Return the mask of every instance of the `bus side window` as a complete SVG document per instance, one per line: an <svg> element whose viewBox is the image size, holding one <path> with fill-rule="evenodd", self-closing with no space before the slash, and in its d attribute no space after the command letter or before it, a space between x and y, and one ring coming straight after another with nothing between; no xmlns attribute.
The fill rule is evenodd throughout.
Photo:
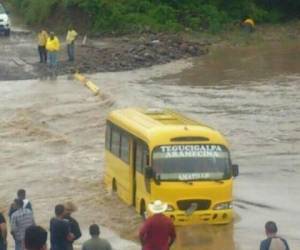
<svg viewBox="0 0 300 250"><path fill-rule="evenodd" d="M139 173L143 173L142 159L143 149L142 145L139 143L137 143L136 148L136 154L135 158L136 156L135 161L136 171L141 172Z"/></svg>
<svg viewBox="0 0 300 250"><path fill-rule="evenodd" d="M107 122L106 130L105 143L105 148L110 151L111 149L111 124L110 126Z"/></svg>
<svg viewBox="0 0 300 250"><path fill-rule="evenodd" d="M121 144L120 153L120 157L124 162L129 163L129 139L128 135L124 134L122 134L121 137Z"/></svg>
<svg viewBox="0 0 300 250"><path fill-rule="evenodd" d="M112 130L111 147L111 152L117 156L118 157L119 157L120 149L121 136L119 131L117 129L113 128Z"/></svg>

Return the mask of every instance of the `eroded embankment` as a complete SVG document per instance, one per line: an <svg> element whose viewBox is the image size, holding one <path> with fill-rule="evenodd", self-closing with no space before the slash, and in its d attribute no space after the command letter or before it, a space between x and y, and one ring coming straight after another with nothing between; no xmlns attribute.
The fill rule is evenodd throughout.
<svg viewBox="0 0 300 250"><path fill-rule="evenodd" d="M61 43L61 49L58 53L58 66L56 72L57 75L64 75L71 74L77 71L84 73L109 72L125 71L130 70L164 64L175 60L192 57L197 57L208 53L209 41L196 42L192 42L185 39L178 35L164 34L147 34L136 36L117 38L84 38L82 33L76 43L76 58L74 62L68 62L66 43L64 35L59 36ZM51 74L48 65L39 63L39 58L37 48L36 34L32 32L31 33L13 32L10 38L2 37L0 40L0 48L3 52L0 59L0 80L20 80L42 78L46 77Z"/></svg>

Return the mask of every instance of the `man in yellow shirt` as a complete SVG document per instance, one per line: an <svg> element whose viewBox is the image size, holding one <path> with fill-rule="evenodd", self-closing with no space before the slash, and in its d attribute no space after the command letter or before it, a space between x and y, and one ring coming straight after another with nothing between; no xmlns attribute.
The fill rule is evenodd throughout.
<svg viewBox="0 0 300 250"><path fill-rule="evenodd" d="M255 23L253 19L249 18L247 18L243 21L242 25L244 30L248 32L253 32L255 27Z"/></svg>
<svg viewBox="0 0 300 250"><path fill-rule="evenodd" d="M78 35L78 33L70 26L67 32L66 40L67 44L67 49L69 61L74 61L75 55L75 41Z"/></svg>
<svg viewBox="0 0 300 250"><path fill-rule="evenodd" d="M54 32L50 32L50 35L48 39L47 38L46 48L48 53L49 61L49 66L53 68L57 66L57 56L60 49L60 42L56 35L55 37L55 35Z"/></svg>
<svg viewBox="0 0 300 250"><path fill-rule="evenodd" d="M38 50L40 59L40 63L46 63L47 61L47 54L46 45L48 37L48 33L44 30L42 28L38 34L37 38L38 40Z"/></svg>

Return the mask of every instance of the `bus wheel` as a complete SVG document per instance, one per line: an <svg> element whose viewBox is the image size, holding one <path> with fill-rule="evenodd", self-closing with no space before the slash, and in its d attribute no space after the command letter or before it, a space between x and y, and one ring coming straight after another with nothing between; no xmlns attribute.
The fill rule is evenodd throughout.
<svg viewBox="0 0 300 250"><path fill-rule="evenodd" d="M115 179L113 179L112 186L112 190L113 192L117 192L117 184Z"/></svg>
<svg viewBox="0 0 300 250"><path fill-rule="evenodd" d="M140 214L144 221L145 219L146 221L146 208L145 201L143 200L141 200L140 207Z"/></svg>

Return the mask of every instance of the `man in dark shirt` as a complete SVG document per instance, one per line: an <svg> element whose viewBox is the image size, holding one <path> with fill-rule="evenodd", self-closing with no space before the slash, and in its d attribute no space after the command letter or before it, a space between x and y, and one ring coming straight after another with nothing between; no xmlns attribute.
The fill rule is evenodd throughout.
<svg viewBox="0 0 300 250"><path fill-rule="evenodd" d="M288 244L286 240L278 236L277 235L277 231L278 231L276 223L272 221L268 221L265 225L265 232L267 236L267 239L263 240L260 245L260 250L289 250L289 248Z"/></svg>
<svg viewBox="0 0 300 250"><path fill-rule="evenodd" d="M68 250L73 250L73 242L81 237L81 232L79 224L71 215L73 212L77 211L77 207L71 202L69 201L64 204L65 213L64 218L65 219L69 222L70 227L70 231L74 236L74 237L73 241L70 241L68 245Z"/></svg>
<svg viewBox="0 0 300 250"><path fill-rule="evenodd" d="M31 210L32 211L33 211L32 208L31 202L27 199L26 198L26 191L23 189L19 189L17 192L17 197L11 205L9 211L9 217L10 219L12 215L17 209L16 204L16 200L21 199L23 202L23 208L26 208Z"/></svg>
<svg viewBox="0 0 300 250"><path fill-rule="evenodd" d="M159 199L153 203L150 203L148 208L153 215L146 220L140 231L139 236L142 245L144 250L169 250L169 247L172 245L176 238L175 228L172 221L162 213L167 210L168 205L166 203L162 203Z"/></svg>
<svg viewBox="0 0 300 250"><path fill-rule="evenodd" d="M92 238L83 243L82 248L82 250L112 250L112 248L109 242L105 239L99 237L100 233L100 229L98 225L96 224L94 224L89 227L89 232Z"/></svg>
<svg viewBox="0 0 300 250"><path fill-rule="evenodd" d="M26 198L26 191L23 189L19 189L17 193L17 198L23 200L23 207L31 210L32 212L32 207L31 202L27 199Z"/></svg>
<svg viewBox="0 0 300 250"><path fill-rule="evenodd" d="M70 231L70 226L67 220L64 219L65 212L64 210L64 206L60 204L55 206L55 213L56 217L52 218L50 221L50 232L51 250L67 250L70 241L73 241L74 237L74 236Z"/></svg>
<svg viewBox="0 0 300 250"><path fill-rule="evenodd" d="M7 248L7 228L6 221L2 213L0 211L0 250L6 250Z"/></svg>
<svg viewBox="0 0 300 250"><path fill-rule="evenodd" d="M25 239L24 241L26 250L47 250L47 243L46 245L47 239L47 231L41 227L39 226L31 226L27 228L25 232Z"/></svg>

